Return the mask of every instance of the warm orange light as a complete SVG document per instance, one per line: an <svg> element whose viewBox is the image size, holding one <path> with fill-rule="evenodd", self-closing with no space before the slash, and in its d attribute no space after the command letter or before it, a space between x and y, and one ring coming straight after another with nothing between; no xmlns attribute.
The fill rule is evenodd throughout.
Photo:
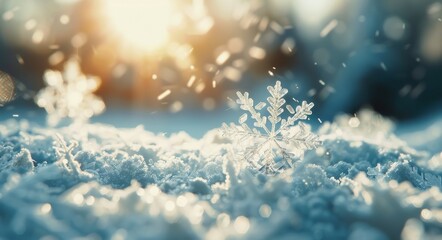
<svg viewBox="0 0 442 240"><path fill-rule="evenodd" d="M169 26L171 25L173 12L173 7L170 0L103 0L105 14L109 21L111 30L121 37L125 44L131 47L149 52L153 52L159 49L166 44L169 39Z"/></svg>

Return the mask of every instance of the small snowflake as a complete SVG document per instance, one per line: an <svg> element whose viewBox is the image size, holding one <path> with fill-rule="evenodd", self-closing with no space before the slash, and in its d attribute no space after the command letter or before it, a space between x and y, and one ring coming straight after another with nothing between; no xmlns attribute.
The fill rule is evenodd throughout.
<svg viewBox="0 0 442 240"><path fill-rule="evenodd" d="M64 65L64 72L62 73L58 71L47 70L44 75L44 79L46 87L39 92L35 98L35 101L38 106L44 108L48 114L48 123L53 126L58 124L62 119L67 118L73 119L76 122L85 122L94 115L102 113L105 108L104 102L92 93L98 89L100 83L100 79L96 77L85 76L81 71L78 61L75 59L71 59Z"/></svg>
<svg viewBox="0 0 442 240"><path fill-rule="evenodd" d="M299 121L307 119L308 116L312 114L311 110L315 104L304 101L294 109L291 105L285 105L286 101L283 97L288 93L287 89L281 87L281 82L277 81L274 87L268 85L267 89L271 96L267 98L268 106L267 109L269 116L261 116L261 111L266 107L267 103L261 102L255 106L252 98L250 98L248 93L237 92L238 100L236 101L242 110L247 112L240 116L239 121L240 126L233 124L228 125L224 123L222 130L224 135L231 136L238 140L241 146L245 146L242 154L247 161L261 170L267 173L275 173L279 171L293 166L295 159L301 157L305 150L316 148L320 143L319 139L315 134L311 133L309 126ZM286 119L281 119L280 115L284 112L283 105L291 115ZM250 128L246 123L250 115L254 122L254 128Z"/></svg>
<svg viewBox="0 0 442 240"><path fill-rule="evenodd" d="M72 141L68 146L62 136L58 134L56 134L57 141L55 143L54 148L56 153L60 160L62 165L68 172L72 172L76 175L77 175L81 172L80 165L75 159L75 157L72 152L78 147L78 142L74 141Z"/></svg>

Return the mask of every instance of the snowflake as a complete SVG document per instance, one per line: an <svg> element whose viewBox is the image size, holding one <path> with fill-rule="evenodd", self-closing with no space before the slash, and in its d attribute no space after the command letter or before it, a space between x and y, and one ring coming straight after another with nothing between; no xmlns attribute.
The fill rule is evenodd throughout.
<svg viewBox="0 0 442 240"><path fill-rule="evenodd" d="M287 168L293 167L293 164L296 159L302 156L305 150L316 148L321 143L315 134L311 133L309 126L299 121L307 119L308 116L312 114L311 110L315 104L304 101L294 109L291 105L287 104L286 108L291 115L286 119L281 119L280 115L284 112L283 106L287 103L283 97L287 94L288 90L281 87L281 82L277 81L274 87L268 85L267 89L271 96L267 98L268 105L267 109L269 116L262 116L261 112L267 104L263 102L258 103L255 107L253 98L249 98L248 92L243 93L237 92L238 99L237 102L241 109L247 112L240 116L239 121L239 126L232 123L229 125L223 123L222 131L224 135L231 136L237 140L243 148L242 154L244 158L254 166L267 173L275 173ZM249 116L254 120L254 128L250 128L246 122Z"/></svg>
<svg viewBox="0 0 442 240"><path fill-rule="evenodd" d="M72 172L76 175L78 176L81 171L79 163L75 160L75 157L72 152L78 147L78 142L74 141L72 141L68 146L62 136L58 134L56 134L56 136L57 140L55 145L54 146L55 151L60 160L62 165L68 172Z"/></svg>
<svg viewBox="0 0 442 240"><path fill-rule="evenodd" d="M76 122L84 122L94 115L102 113L105 108L104 102L92 93L98 89L100 83L100 79L96 77L85 76L81 71L78 61L75 59L71 59L65 64L63 73L59 72L59 71L47 70L44 75L44 81L47 86L39 92L35 98L35 101L38 106L44 108L48 114L48 123L53 126L58 124L62 119L67 118L73 119Z"/></svg>

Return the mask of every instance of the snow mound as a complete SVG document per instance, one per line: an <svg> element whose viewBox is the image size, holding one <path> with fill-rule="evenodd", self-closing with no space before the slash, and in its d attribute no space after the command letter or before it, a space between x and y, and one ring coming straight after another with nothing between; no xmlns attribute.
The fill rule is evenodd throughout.
<svg viewBox="0 0 442 240"><path fill-rule="evenodd" d="M267 175L232 152L234 140L227 136L222 136L217 129L210 131L201 139L195 139L183 132L167 136L146 131L142 126L131 129L120 129L100 124L76 125L56 129L36 126L26 121L11 120L0 124L0 239L388 239L437 239L442 237L442 174L438 169L441 154L413 148L393 134L394 123L364 111L356 120L351 116L342 116L332 123L325 123L317 132L323 144L315 150L306 151L303 159L295 161L294 166L277 175Z"/></svg>

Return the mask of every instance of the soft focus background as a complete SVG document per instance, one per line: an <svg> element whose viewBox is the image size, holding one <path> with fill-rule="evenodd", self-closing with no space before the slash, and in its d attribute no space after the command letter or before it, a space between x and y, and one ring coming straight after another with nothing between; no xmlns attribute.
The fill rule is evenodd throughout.
<svg viewBox="0 0 442 240"><path fill-rule="evenodd" d="M290 98L312 101L316 104L313 122L318 123L327 120L342 112L353 113L364 107L369 107L382 114L400 121L414 121L442 110L442 2L435 0L274 0L270 1L210 0L127 0L46 0L38 1L16 0L0 0L0 119L27 118L43 123L45 114L34 103L34 96L44 85L42 76L47 69L62 70L64 62L72 57L79 57L83 73L100 76L102 82L97 94L105 100L107 111L93 120L124 127L145 124L150 130L166 132L185 130L197 136L238 115L233 111L236 90L247 91L257 100L265 96L265 87L279 79L290 92ZM170 94L164 97L163 93L170 90Z"/></svg>

